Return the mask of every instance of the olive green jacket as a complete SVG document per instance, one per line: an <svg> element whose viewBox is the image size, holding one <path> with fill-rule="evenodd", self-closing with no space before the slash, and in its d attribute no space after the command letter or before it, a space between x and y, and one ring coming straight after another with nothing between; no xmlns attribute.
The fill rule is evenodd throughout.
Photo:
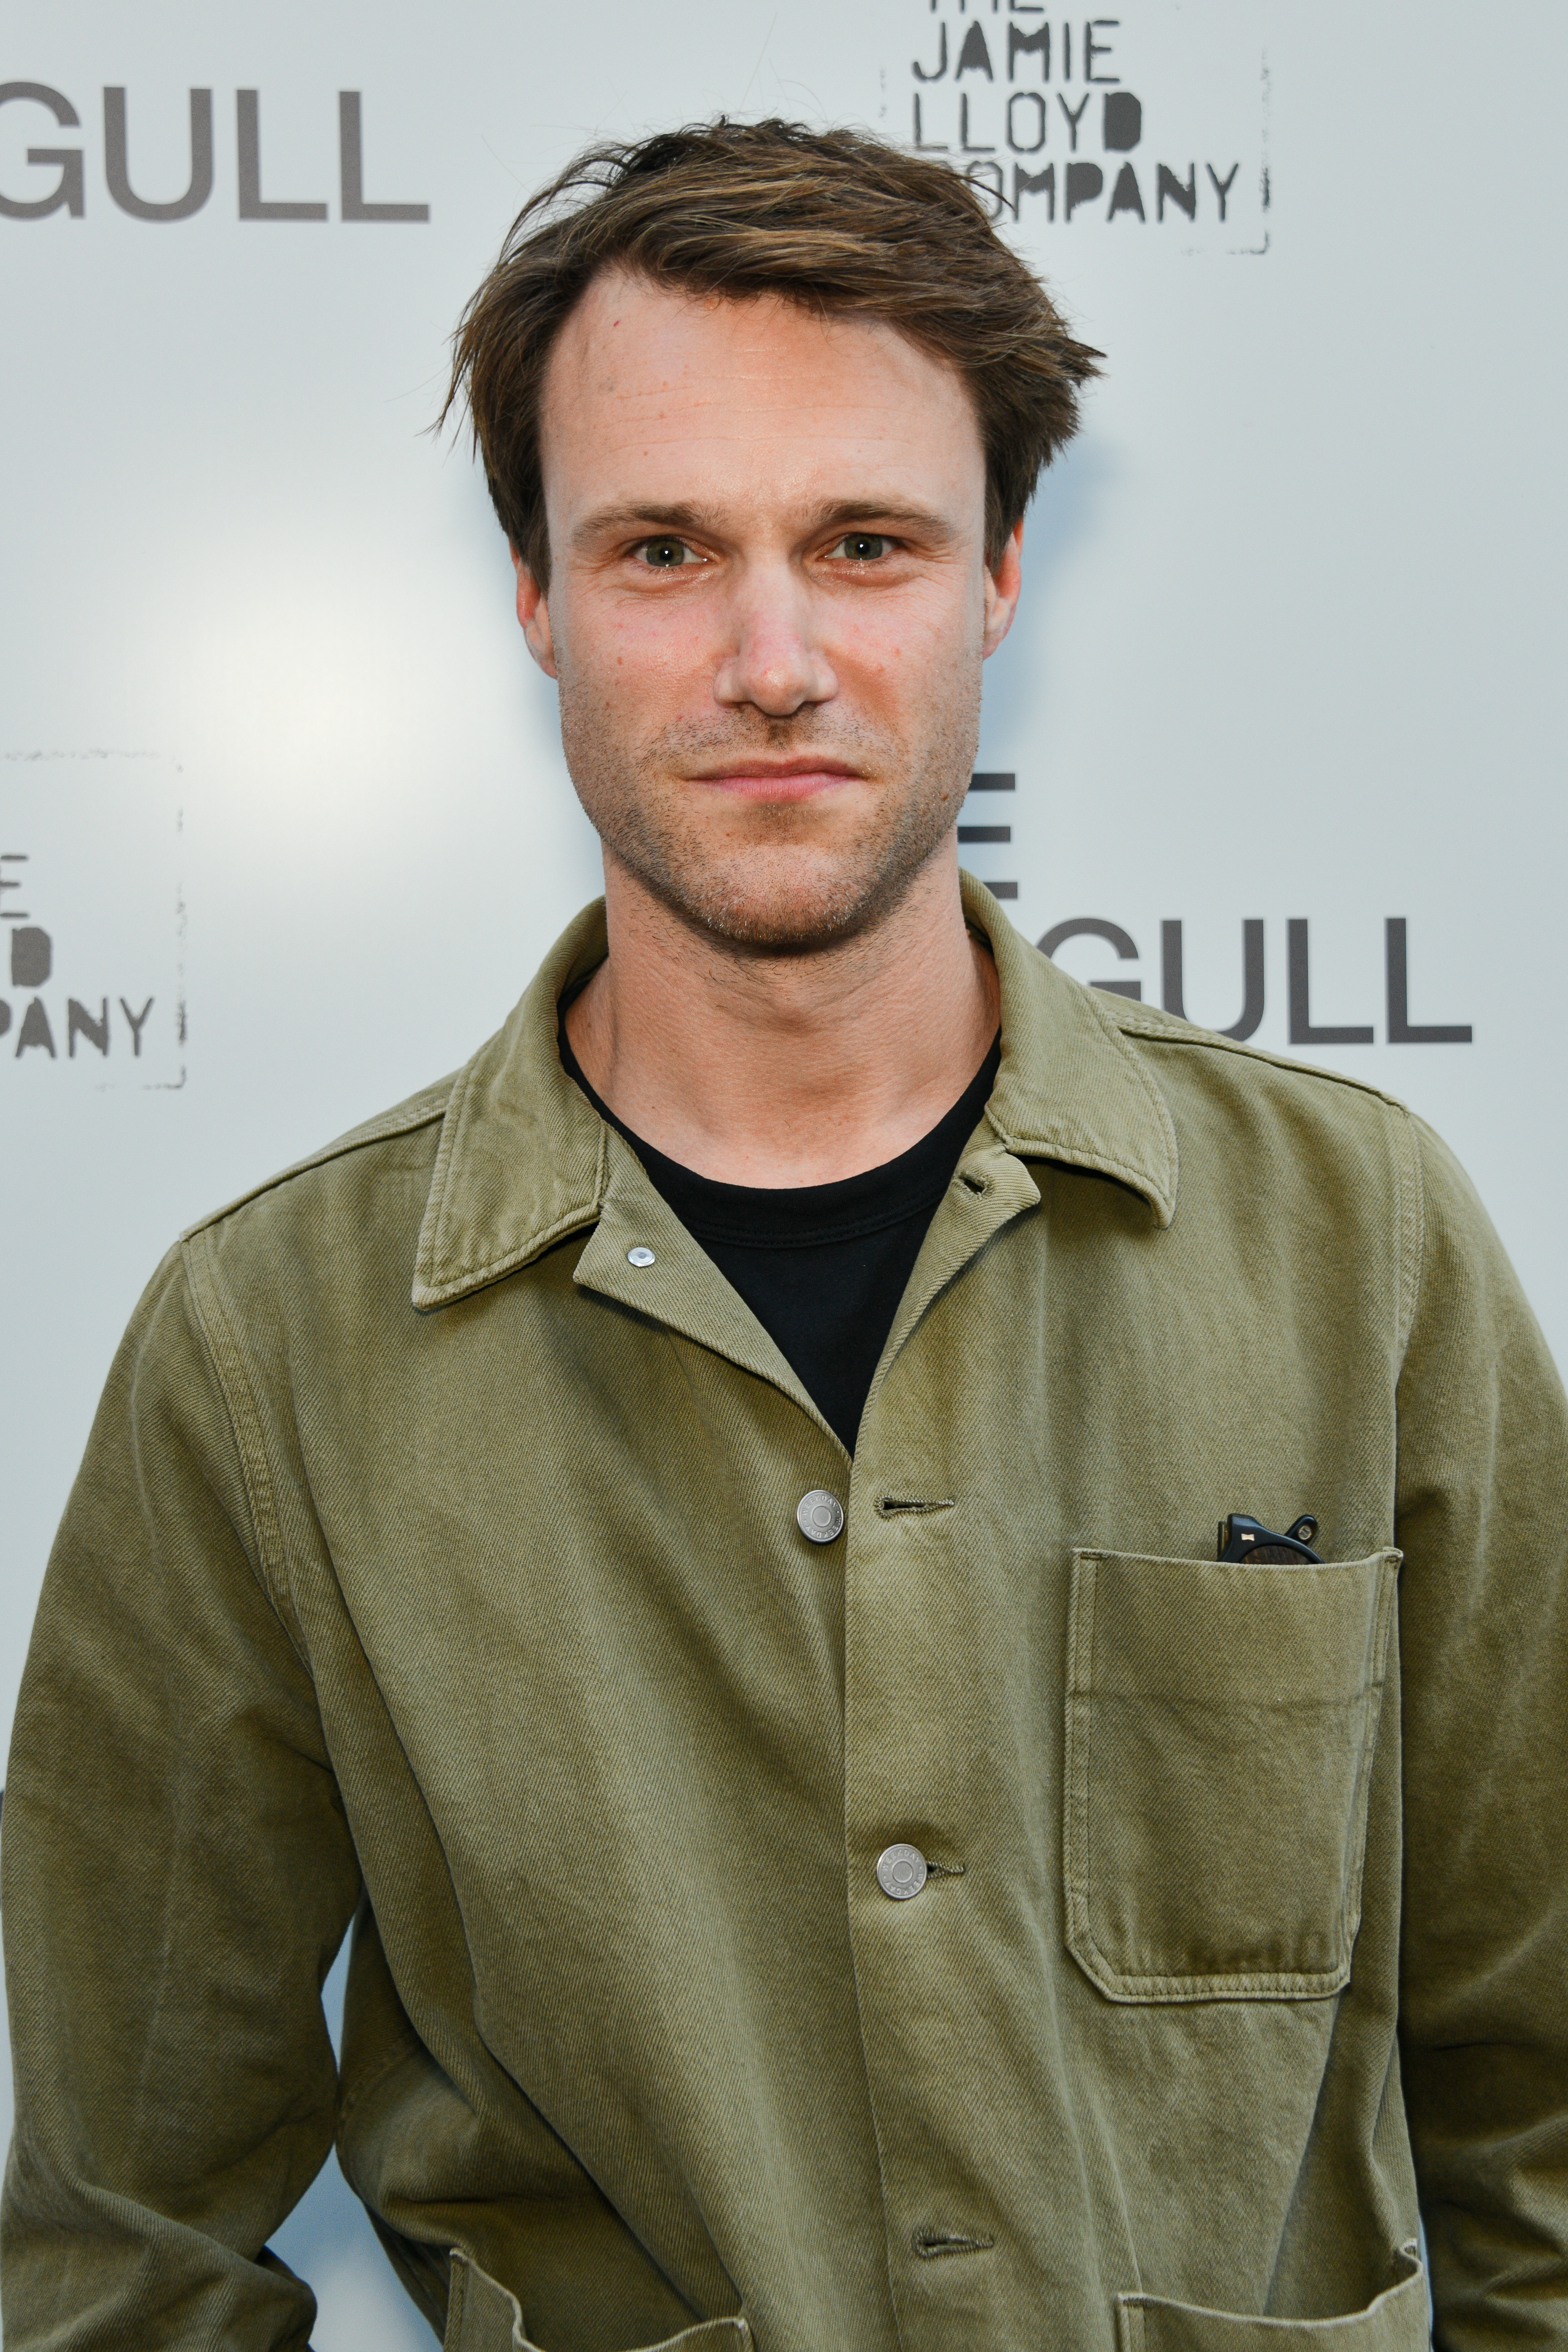
<svg viewBox="0 0 1568 2352"><path fill-rule="evenodd" d="M1003 981L1001 1073L932 1223L885 1349L851 1463L782 1356L559 1066L557 1000L605 951L601 909L574 923L502 1032L459 1074L193 1230L154 1279L118 1359L48 1572L15 1734L5 1815L5 1905L19 2111L4 2203L7 2352L303 2346L313 2300L266 2246L333 2140L412 2295L460 2352L616 2352L673 2341L709 2352L1412 2352L1427 2339L1419 2203L1443 2347L1568 2346L1568 1454L1563 1398L1537 1328L1465 1179L1428 1131L1368 1087L1283 1063L1059 975L966 883ZM1215 1522L1234 1509L1278 1526L1313 1511L1324 1566L1215 1565ZM355 1920L340 2073L318 1990ZM914 1900L887 1899L875 1864L899 1840L936 1866ZM817 1486L845 1501L841 1538L806 1541L795 1505Z"/></svg>

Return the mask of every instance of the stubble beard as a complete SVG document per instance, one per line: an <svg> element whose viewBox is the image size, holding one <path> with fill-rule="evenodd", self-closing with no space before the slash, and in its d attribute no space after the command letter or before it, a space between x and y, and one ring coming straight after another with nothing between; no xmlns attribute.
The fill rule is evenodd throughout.
<svg viewBox="0 0 1568 2352"><path fill-rule="evenodd" d="M565 760L582 805L607 850L684 924L743 953L801 955L829 949L872 930L896 909L952 830L968 782L978 737L978 693L955 692L933 728L913 745L813 708L784 720L749 711L714 728L678 725L635 747L617 738L615 709L574 688L562 674L561 724ZM745 803L729 813L745 827L743 841L718 840L720 813L691 805L682 778L725 761L779 755L836 759L880 782L869 817L847 843L841 828L824 827L811 803Z"/></svg>

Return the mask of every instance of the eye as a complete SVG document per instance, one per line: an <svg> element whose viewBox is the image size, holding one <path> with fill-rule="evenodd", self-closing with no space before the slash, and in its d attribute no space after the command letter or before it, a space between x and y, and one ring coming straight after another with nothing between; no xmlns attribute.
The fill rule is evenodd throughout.
<svg viewBox="0 0 1568 2352"><path fill-rule="evenodd" d="M880 560L888 553L893 543L886 535L859 531L847 533L828 552L834 556L842 556L854 562L871 562Z"/></svg>
<svg viewBox="0 0 1568 2352"><path fill-rule="evenodd" d="M665 535L642 541L633 551L636 557L648 568L665 570L679 568L700 560L685 541L676 537Z"/></svg>

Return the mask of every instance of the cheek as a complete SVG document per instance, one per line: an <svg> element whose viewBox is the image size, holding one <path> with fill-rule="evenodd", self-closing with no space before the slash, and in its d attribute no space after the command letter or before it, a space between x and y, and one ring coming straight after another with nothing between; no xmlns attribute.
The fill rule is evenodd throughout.
<svg viewBox="0 0 1568 2352"><path fill-rule="evenodd" d="M978 596L955 598L935 591L923 594L890 597L836 614L825 644L844 687L858 679L865 691L910 704L924 698L939 686L945 693L952 677L973 667L979 652L984 613Z"/></svg>
<svg viewBox="0 0 1568 2352"><path fill-rule="evenodd" d="M707 699L721 654L710 618L683 599L678 610L649 598L605 609L583 611L570 630L572 662L576 679L635 704L644 700L664 702L670 698Z"/></svg>

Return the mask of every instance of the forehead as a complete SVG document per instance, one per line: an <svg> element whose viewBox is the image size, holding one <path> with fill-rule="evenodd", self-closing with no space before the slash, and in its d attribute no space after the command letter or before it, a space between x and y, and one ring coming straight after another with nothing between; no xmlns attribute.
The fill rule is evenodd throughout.
<svg viewBox="0 0 1568 2352"><path fill-rule="evenodd" d="M958 371L883 321L815 311L771 294L737 299L689 294L616 271L593 282L560 332L546 374L541 441L547 496L552 507L572 509L609 494L687 497L695 491L771 483L782 493L858 495L848 477L865 475L866 486L965 500L984 492L984 457L973 401Z"/></svg>

